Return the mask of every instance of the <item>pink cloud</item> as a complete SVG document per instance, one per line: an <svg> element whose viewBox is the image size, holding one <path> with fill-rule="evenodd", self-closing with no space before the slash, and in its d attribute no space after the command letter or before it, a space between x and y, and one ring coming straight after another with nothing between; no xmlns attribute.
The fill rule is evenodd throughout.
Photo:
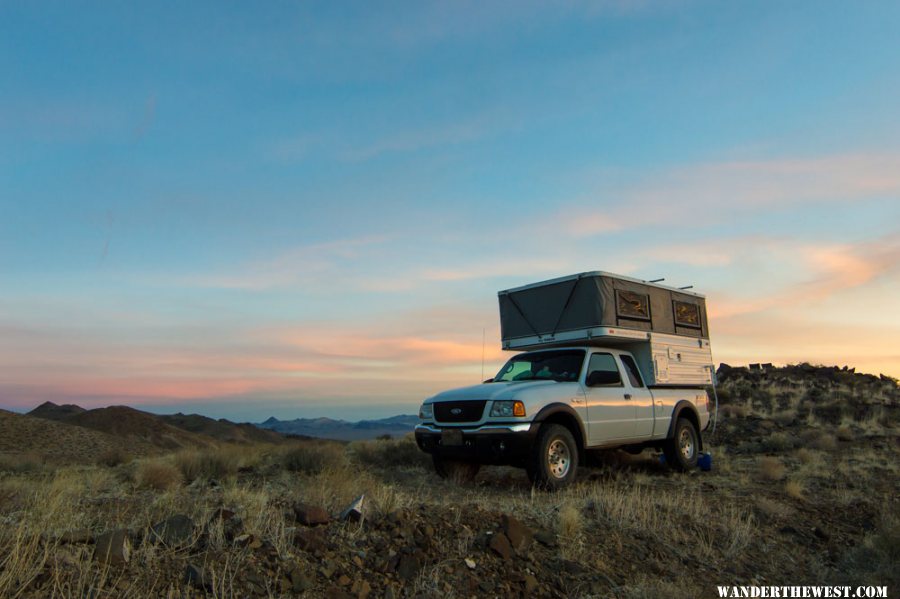
<svg viewBox="0 0 900 599"><path fill-rule="evenodd" d="M883 195L900 193L900 154L849 154L815 158L761 161L739 161L693 165L652 175L644 182L599 187L592 196L572 202L579 207L577 216L572 216L571 206L560 212L557 218L573 236L590 236L617 230L663 224L680 225L708 224L734 218L735 213L782 209L800 204L826 202L852 202ZM612 202L600 210L590 210L596 196L612 198Z"/></svg>

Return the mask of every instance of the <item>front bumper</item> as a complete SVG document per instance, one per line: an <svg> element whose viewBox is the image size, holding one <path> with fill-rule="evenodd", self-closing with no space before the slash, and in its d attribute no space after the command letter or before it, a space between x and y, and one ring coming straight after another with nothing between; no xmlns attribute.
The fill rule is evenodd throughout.
<svg viewBox="0 0 900 599"><path fill-rule="evenodd" d="M469 460L484 464L506 465L519 465L525 461L529 455L540 424L524 422L526 423L492 424L469 428L461 427L442 427L432 424L418 424L415 429L416 442L422 451L448 458Z"/></svg>

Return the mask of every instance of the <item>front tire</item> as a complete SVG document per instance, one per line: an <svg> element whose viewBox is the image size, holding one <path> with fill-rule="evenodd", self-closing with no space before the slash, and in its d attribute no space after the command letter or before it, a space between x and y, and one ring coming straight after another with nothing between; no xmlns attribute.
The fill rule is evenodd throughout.
<svg viewBox="0 0 900 599"><path fill-rule="evenodd" d="M667 440L663 448L666 462L672 468L679 471L688 471L696 468L700 449L700 439L696 428L690 420L683 418L678 418L672 437Z"/></svg>
<svg viewBox="0 0 900 599"><path fill-rule="evenodd" d="M440 477L449 480L458 484L464 484L472 482L475 478L480 469L480 464L473 462L443 458L433 453L432 457L435 470Z"/></svg>
<svg viewBox="0 0 900 599"><path fill-rule="evenodd" d="M526 470L531 481L537 487L548 490L560 489L570 484L576 478L578 463L578 447L572 434L567 427L557 424L549 424L542 427L538 435L530 462Z"/></svg>

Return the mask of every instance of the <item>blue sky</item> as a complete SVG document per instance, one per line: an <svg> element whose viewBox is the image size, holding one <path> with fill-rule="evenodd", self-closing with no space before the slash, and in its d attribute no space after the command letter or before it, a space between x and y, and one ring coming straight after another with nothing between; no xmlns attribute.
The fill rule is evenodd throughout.
<svg viewBox="0 0 900 599"><path fill-rule="evenodd" d="M571 3L198 3L0 3L0 406L23 410L46 399L96 406L120 402L164 412L181 409L240 419L322 415L360 417L412 411L427 394L480 379L483 333L488 372L500 365L496 290L575 272L600 269L687 285L709 296L714 357L730 363L814 361L900 376L898 293L900 289L900 5L888 2L844 3L599 2Z"/></svg>

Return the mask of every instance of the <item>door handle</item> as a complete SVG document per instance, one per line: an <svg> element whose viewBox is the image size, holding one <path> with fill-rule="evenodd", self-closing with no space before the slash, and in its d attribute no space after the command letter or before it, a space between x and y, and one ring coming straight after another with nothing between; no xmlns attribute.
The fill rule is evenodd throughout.
<svg viewBox="0 0 900 599"><path fill-rule="evenodd" d="M628 393L625 393L624 395L624 399L628 400L632 398L632 395Z"/></svg>

